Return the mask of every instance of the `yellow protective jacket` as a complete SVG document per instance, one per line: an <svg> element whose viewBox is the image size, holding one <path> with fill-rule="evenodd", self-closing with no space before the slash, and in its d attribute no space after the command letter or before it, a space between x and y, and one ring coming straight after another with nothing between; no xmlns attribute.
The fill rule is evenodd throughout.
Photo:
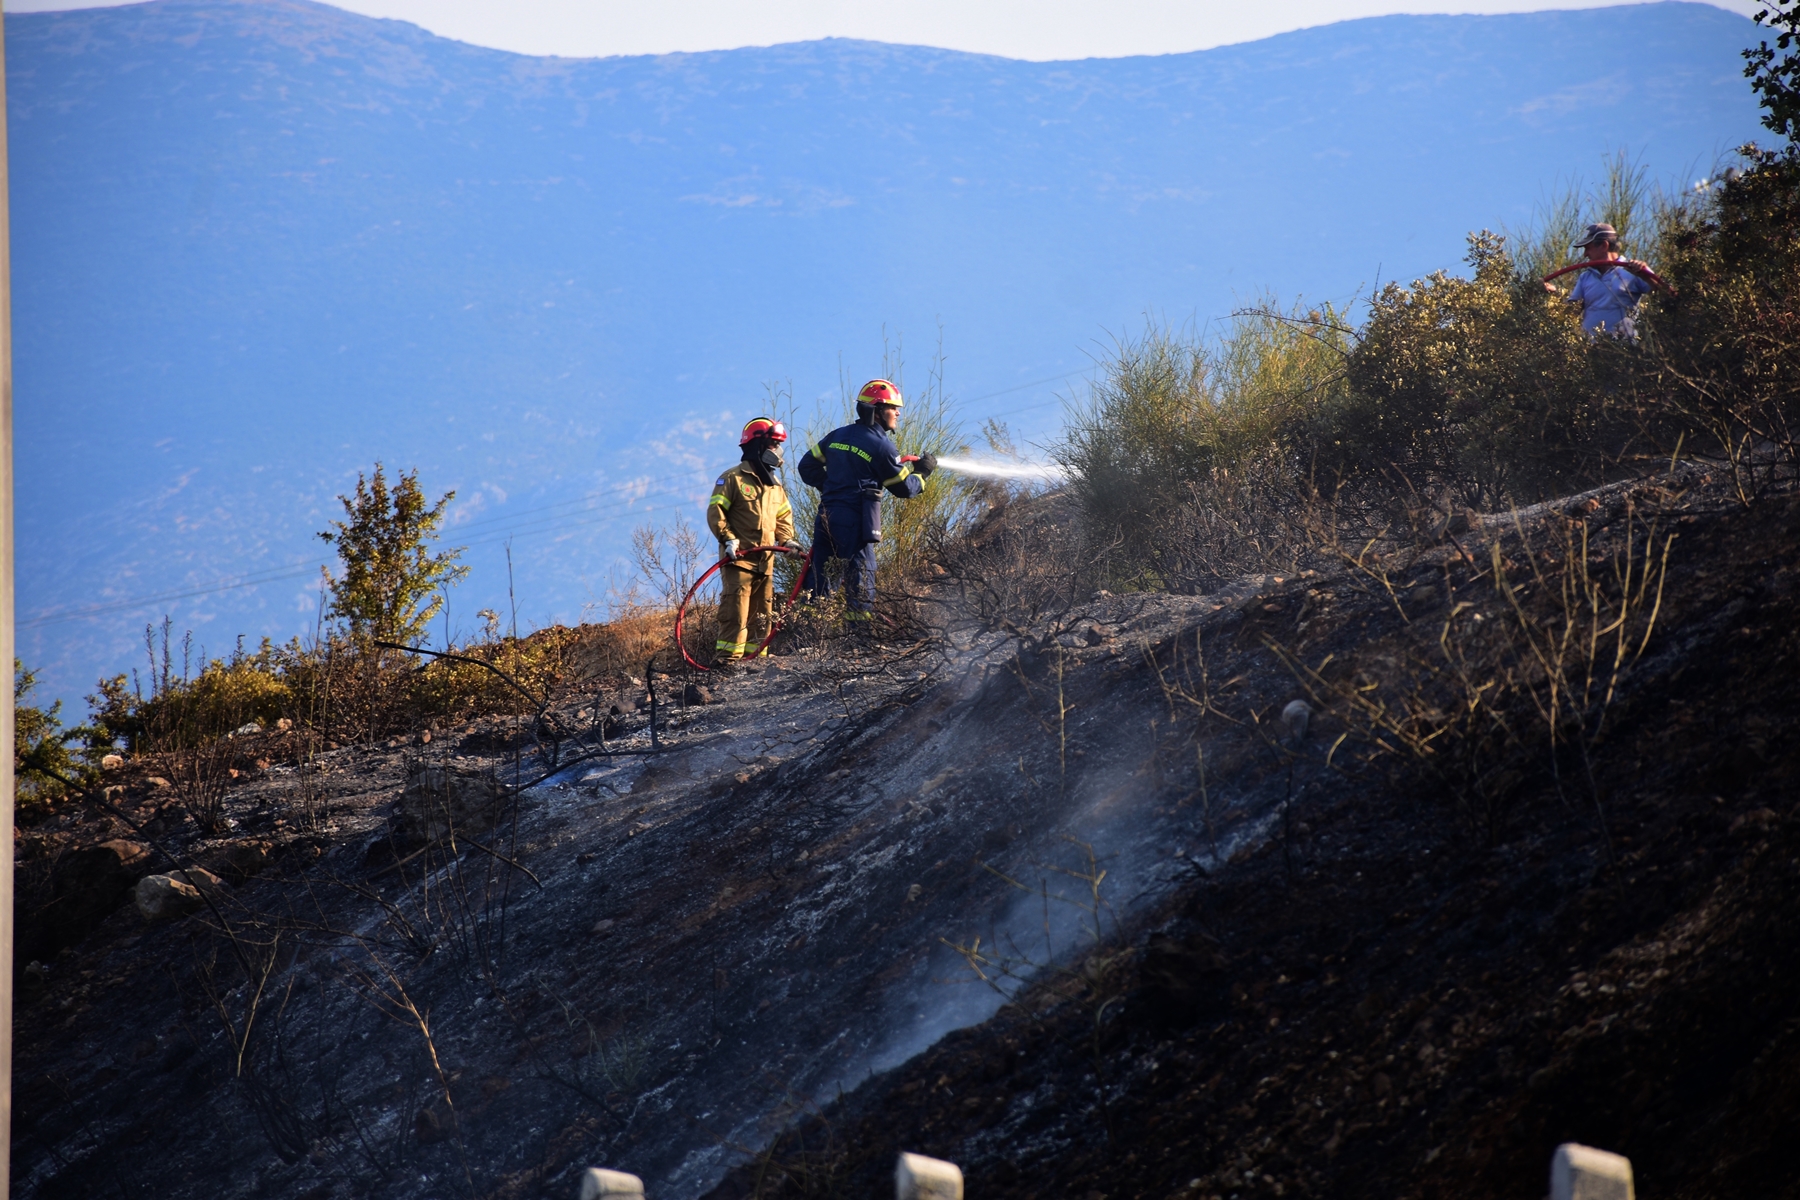
<svg viewBox="0 0 1800 1200"><path fill-rule="evenodd" d="M785 490L780 483L764 485L749 464L740 462L717 478L707 506L707 525L720 544L733 537L740 542L740 549L792 541L794 537L792 510ZM766 568L773 555L763 554L742 562L761 570Z"/></svg>

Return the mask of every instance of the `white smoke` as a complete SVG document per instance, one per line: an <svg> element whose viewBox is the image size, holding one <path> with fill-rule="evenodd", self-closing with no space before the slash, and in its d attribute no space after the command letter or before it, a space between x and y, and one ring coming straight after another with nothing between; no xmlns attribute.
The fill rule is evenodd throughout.
<svg viewBox="0 0 1800 1200"><path fill-rule="evenodd" d="M1061 465L1023 461L987 461L951 455L944 455L937 458L938 467L964 474L997 479L1024 479L1061 482L1067 480L1067 472Z"/></svg>

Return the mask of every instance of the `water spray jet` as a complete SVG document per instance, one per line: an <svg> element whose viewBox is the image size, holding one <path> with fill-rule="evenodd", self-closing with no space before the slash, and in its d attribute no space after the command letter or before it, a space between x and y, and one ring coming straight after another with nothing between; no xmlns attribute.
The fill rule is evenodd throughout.
<svg viewBox="0 0 1800 1200"><path fill-rule="evenodd" d="M1004 461L981 460L962 456L942 455L937 458L937 468L977 477L999 479L1034 480L1057 483L1065 482L1068 477L1067 470L1059 464L1030 462L1022 460Z"/></svg>

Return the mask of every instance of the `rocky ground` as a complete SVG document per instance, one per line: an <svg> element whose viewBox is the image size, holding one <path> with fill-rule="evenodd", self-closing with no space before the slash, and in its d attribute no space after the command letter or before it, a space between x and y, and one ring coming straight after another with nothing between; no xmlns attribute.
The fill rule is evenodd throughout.
<svg viewBox="0 0 1800 1200"><path fill-rule="evenodd" d="M1794 577L1800 510L1789 497L1744 508L1691 478L1610 491L1508 522L1447 526L1433 546L1302 577L1253 577L1211 596L1100 595L999 620L934 620L916 643L813 646L705 686L713 703L680 705L684 676L660 681L656 747L633 680L594 678L571 690L561 724L584 731L554 750L501 721L328 752L312 773L291 762L291 734L255 735L225 799L230 836L207 840L138 764L126 765L113 808L92 804L23 831L14 1172L21 1195L565 1196L588 1164L636 1171L654 1196L876 1193L901 1147L963 1163L972 1196L1539 1195L1551 1146L1575 1138L1631 1154L1645 1195L1779 1194L1775 1151L1800 1110L1791 933L1800 891L1794 818ZM1440 752L1384 751L1379 724L1348 700L1365 678L1393 685L1451 629L1476 652L1506 613L1481 573L1490 541L1522 569L1553 530L1586 529L1598 560L1650 520L1679 535L1655 628L1590 749L1594 783L1551 778L1548 756L1497 755L1477 795L1450 786ZM138 878L201 866L223 881L187 916L147 922L130 900ZM494 781L485 810L431 806L445 774ZM1279 715L1302 695L1317 711L1303 733Z"/></svg>

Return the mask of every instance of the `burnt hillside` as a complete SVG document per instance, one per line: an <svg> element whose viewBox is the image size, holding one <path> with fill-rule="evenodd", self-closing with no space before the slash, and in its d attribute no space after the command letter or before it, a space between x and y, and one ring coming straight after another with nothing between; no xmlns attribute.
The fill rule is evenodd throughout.
<svg viewBox="0 0 1800 1200"><path fill-rule="evenodd" d="M23 1195L565 1196L588 1164L639 1172L654 1196L871 1194L902 1147L961 1162L973 1195L1531 1195L1555 1142L1582 1139L1632 1155L1646 1195L1775 1193L1774 1152L1797 1110L1790 928L1800 896L1792 805L1797 503L1782 494L1745 509L1695 468L1522 514L1446 524L1433 539L1300 576L1253 576L1203 595L1103 594L1021 603L1003 551L919 594L915 630L859 652L828 639L682 696L685 677L657 679L656 743L638 679L593 676L569 690L558 741L500 719L330 750L312 772L297 769L280 732L244 736L224 836L204 838L143 767L22 834L19 1002L15 1174ZM1660 607L1633 609L1634 651L1597 732L1551 750L1523 674L1474 707L1489 723L1455 725L1450 662L1485 678L1518 628L1544 628L1564 545L1582 545L1597 579L1626 546L1667 550ZM130 900L136 879L198 865L221 879L187 915L148 922ZM1055 497L1003 510L975 535L976 548L1035 544L1067 516ZM450 805L446 778L479 781L486 804ZM1496 546L1529 625L1494 587ZM1303 696L1315 710L1303 733L1280 714Z"/></svg>
<svg viewBox="0 0 1800 1200"><path fill-rule="evenodd" d="M73 1195L122 1186L175 1194L318 1195L560 1194L592 1162L624 1164L662 1195L699 1195L776 1134L799 1105L850 1087L994 1011L998 998L960 982L960 960L939 942L972 926L1038 930L1037 904L983 864L1023 877L1086 843L1150 896L1172 851L1193 844L1185 815L1143 776L1162 699L1140 651L1275 584L1250 579L1223 598L1111 597L1063 617L1070 741L1065 757L1042 730L1041 652L974 627L875 648L803 647L683 700L683 678L660 678L656 743L639 680L590 680L550 722L584 733L555 747L516 722L493 721L327 751L310 771L282 761L285 733L251 734L223 806L228 835L197 840L167 781L127 771L114 805L74 805L21 840L21 871L33 916L21 939L41 965L21 971L19 1173L31 1195ZM130 901L133 879L179 866L210 869L223 882L183 917L148 924ZM490 782L490 811L421 802L421 783L444 775ZM1269 801L1247 780L1245 810L1220 829L1232 841L1254 837ZM1082 937L1075 923L1052 931L1052 953L1063 954ZM183 1118L140 1100L169 1095Z"/></svg>
<svg viewBox="0 0 1800 1200"><path fill-rule="evenodd" d="M876 1195L899 1148L958 1161L979 1197L1538 1196L1552 1149L1573 1139L1629 1154L1645 1196L1797 1195L1783 1148L1800 1110L1793 927L1800 916L1800 828L1794 811L1799 634L1793 621L1800 506L1791 494L1747 511L1702 481L1690 490L1637 484L1542 508L1527 522L1488 518L1441 547L1375 569L1286 583L1216 624L1202 620L1152 651L1190 679L1183 708L1211 734L1215 804L1249 776L1282 769L1281 743L1259 728L1293 684L1273 648L1323 669L1312 683L1336 700L1295 750L1291 820L1218 863L1201 853L1141 918L1075 968L1044 979L979 1027L959 1032L829 1108L736 1173L715 1195ZM1468 621L1505 619L1493 589L1476 579L1495 538L1511 561L1558 526L1586 530L1594 563L1617 555L1630 527L1678 531L1654 632L1592 750L1592 787L1554 775L1547 745L1533 765L1493 753L1502 769L1484 794L1448 786L1480 775L1473 757L1365 754L1371 724L1339 719L1351 690L1391 684L1435 642L1479 659ZM1197 832L1194 777L1167 793ZM1203 659L1216 689L1202 711L1190 682Z"/></svg>

